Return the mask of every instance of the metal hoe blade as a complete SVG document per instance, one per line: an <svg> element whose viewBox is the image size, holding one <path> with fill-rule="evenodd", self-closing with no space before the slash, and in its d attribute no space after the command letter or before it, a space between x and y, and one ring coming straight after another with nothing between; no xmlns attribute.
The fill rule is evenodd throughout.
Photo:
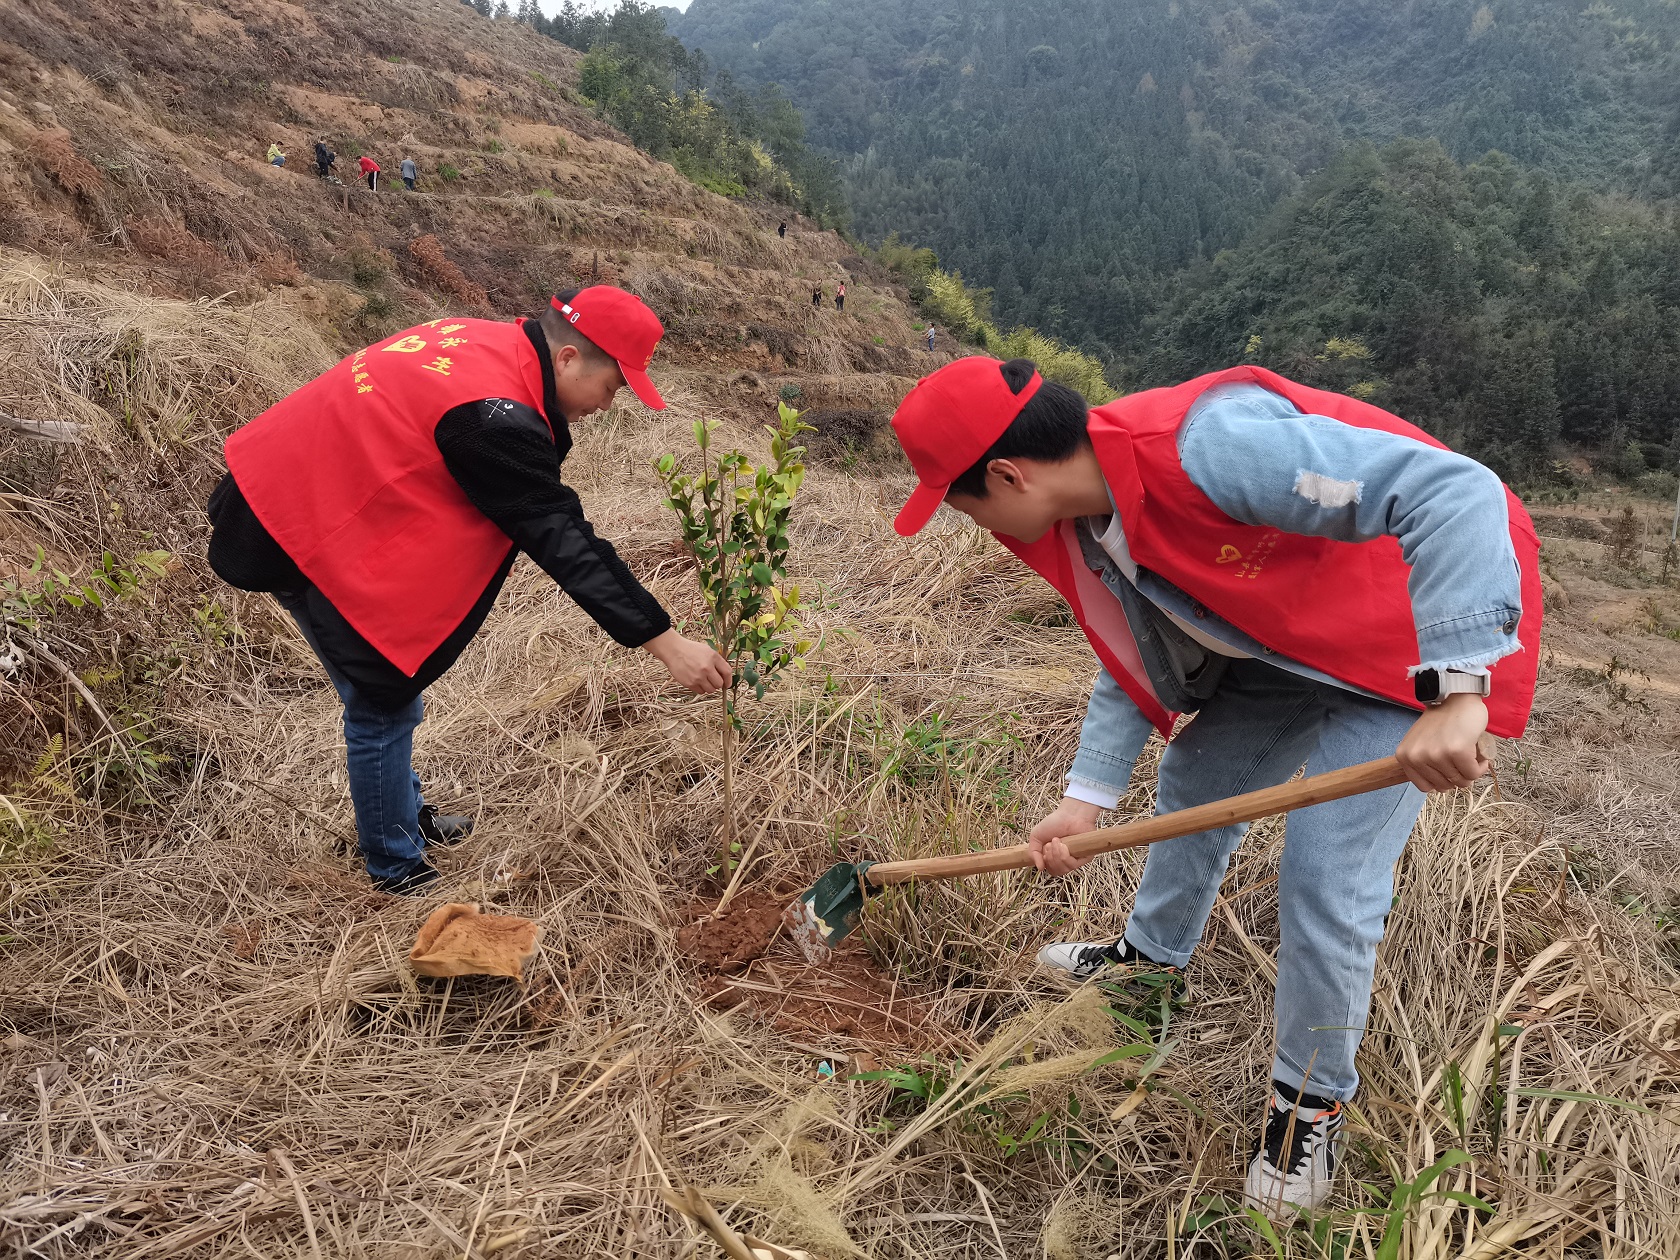
<svg viewBox="0 0 1680 1260"><path fill-rule="evenodd" d="M814 964L824 964L830 959L834 947L855 929L857 918L863 907L868 886L863 873L874 863L866 862L836 864L784 912L783 916L794 941L808 960Z"/></svg>

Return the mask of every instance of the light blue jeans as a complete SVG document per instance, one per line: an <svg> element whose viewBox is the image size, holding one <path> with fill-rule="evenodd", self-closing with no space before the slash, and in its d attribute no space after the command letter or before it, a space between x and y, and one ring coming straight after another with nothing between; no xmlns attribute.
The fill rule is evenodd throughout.
<svg viewBox="0 0 1680 1260"><path fill-rule="evenodd" d="M1278 884L1280 930L1273 1079L1330 1099L1350 1100L1359 1084L1354 1058L1367 1022L1376 953L1393 899L1393 869L1421 810L1425 795L1409 783L1300 810L1289 816ZM1303 766L1311 776L1392 754L1418 714L1412 711L1287 672L1259 660L1236 660L1197 717L1168 745L1159 771L1158 810L1166 813L1284 782ZM1158 962L1184 967L1201 937L1231 858L1247 829L1243 824L1152 845L1124 937L1136 948Z"/></svg>
<svg viewBox="0 0 1680 1260"><path fill-rule="evenodd" d="M380 883L400 881L425 868L425 842L419 827L419 811L424 803L419 777L412 767L413 734L423 717L423 695L394 711L375 707L330 663L320 649L305 603L298 596L277 595L324 667L342 703L349 789L357 824L358 847L371 878Z"/></svg>

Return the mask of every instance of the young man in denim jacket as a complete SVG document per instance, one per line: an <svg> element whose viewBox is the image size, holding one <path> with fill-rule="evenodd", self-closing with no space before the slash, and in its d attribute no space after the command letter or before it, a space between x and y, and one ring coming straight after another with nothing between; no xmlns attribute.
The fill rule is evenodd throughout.
<svg viewBox="0 0 1680 1260"><path fill-rule="evenodd" d="M1247 1170L1246 1201L1281 1218L1323 1206L1330 1196L1344 1108L1359 1084L1354 1060L1367 1017L1377 949L1391 905L1394 867L1428 792L1468 786L1488 769L1479 737L1521 734L1532 701L1540 616L1537 541L1525 511L1489 470L1363 401L1307 388L1259 368L1238 368L1091 409L1070 389L1041 381L1032 363L970 357L925 377L899 407L892 424L921 481L895 523L900 534L915 534L944 502L989 529L1064 595L1102 663L1060 805L1030 832L1034 865L1053 876L1077 869L1063 838L1091 830L1126 791L1134 762L1153 727L1170 736L1180 713L1197 714L1170 742L1159 769L1158 809L1174 811L1287 781L1396 753L1410 783L1296 812L1289 818L1280 875L1276 1050L1267 1120ZM1125 934L1117 941L1053 943L1038 960L1082 980L1112 968L1177 971L1189 963L1244 825L1152 845Z"/></svg>

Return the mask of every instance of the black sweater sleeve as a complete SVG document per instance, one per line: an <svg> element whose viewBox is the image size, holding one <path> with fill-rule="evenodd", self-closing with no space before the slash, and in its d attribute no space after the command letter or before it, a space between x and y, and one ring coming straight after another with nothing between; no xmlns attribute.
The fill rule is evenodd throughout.
<svg viewBox="0 0 1680 1260"><path fill-rule="evenodd" d="M638 647L670 628L669 615L628 569L609 542L596 536L574 491L560 481L560 466L572 443L563 420L553 436L539 411L507 399L486 399L452 408L441 419L433 433L446 466L473 505L507 534L518 549L531 556L617 643Z"/></svg>

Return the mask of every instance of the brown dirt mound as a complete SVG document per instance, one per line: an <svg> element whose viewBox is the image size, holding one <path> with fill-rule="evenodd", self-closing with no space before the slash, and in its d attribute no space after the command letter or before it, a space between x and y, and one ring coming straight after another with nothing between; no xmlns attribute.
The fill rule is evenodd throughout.
<svg viewBox="0 0 1680 1260"><path fill-rule="evenodd" d="M781 912L791 896L766 890L741 894L721 914L698 918L678 932L678 947L693 957L703 970L727 974L738 972L763 955L779 928Z"/></svg>
<svg viewBox="0 0 1680 1260"><path fill-rule="evenodd" d="M701 969L697 984L706 1005L723 1010L749 1009L781 1032L847 1038L867 1045L936 1048L949 1042L954 1033L932 1018L923 1001L879 971L855 937L843 943L828 963L813 967L780 932L781 914L797 890L755 890L736 897L721 916L708 918L709 905L693 906L694 921L678 932L678 945Z"/></svg>

